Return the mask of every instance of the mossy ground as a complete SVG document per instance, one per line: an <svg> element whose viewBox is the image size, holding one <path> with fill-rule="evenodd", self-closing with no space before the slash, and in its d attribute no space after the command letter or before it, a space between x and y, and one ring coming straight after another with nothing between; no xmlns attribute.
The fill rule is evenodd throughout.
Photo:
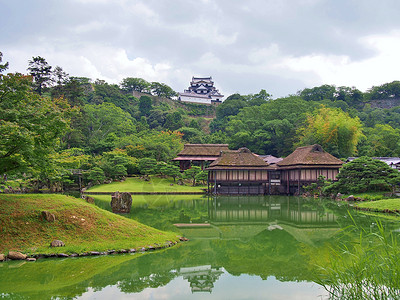
<svg viewBox="0 0 400 300"><path fill-rule="evenodd" d="M28 254L41 253L80 253L88 251L100 251L139 248L158 244L163 245L166 241L178 241L176 233L160 231L135 221L102 209L92 204L88 204L83 200L63 195L24 194L26 195L0 195L0 253L6 253L10 250L17 250ZM56 222L48 222L42 219L41 214L43 210L53 213L56 218ZM48 247L53 239L62 240L67 246L54 248Z"/></svg>
<svg viewBox="0 0 400 300"><path fill-rule="evenodd" d="M128 178L123 182L115 182L108 184L98 185L88 189L88 192L113 192L117 191L122 192L163 192L161 193L170 192L203 192L203 189L207 186L194 186L194 187L189 184L183 185L179 185L174 182L172 178L162 178L155 176L151 176L149 181L146 181L137 177L132 177Z"/></svg>

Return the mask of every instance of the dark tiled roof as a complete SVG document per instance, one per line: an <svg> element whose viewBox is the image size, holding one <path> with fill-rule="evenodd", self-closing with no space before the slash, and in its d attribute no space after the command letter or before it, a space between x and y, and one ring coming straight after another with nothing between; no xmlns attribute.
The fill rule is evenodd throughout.
<svg viewBox="0 0 400 300"><path fill-rule="evenodd" d="M296 150L281 161L276 164L281 167L291 166L296 165L309 165L307 166L316 165L326 165L333 166L331 165L340 166L344 163L330 154L324 151L320 145L316 144L312 145L298 148Z"/></svg>
<svg viewBox="0 0 400 300"><path fill-rule="evenodd" d="M180 156L219 156L221 152L221 151L225 151L229 150L228 145L229 144L185 144L183 150L177 155Z"/></svg>
<svg viewBox="0 0 400 300"><path fill-rule="evenodd" d="M223 151L218 159L210 164L208 170L223 169L267 169L268 165L263 159L256 155L252 153L249 149L245 148L240 148L239 150Z"/></svg>

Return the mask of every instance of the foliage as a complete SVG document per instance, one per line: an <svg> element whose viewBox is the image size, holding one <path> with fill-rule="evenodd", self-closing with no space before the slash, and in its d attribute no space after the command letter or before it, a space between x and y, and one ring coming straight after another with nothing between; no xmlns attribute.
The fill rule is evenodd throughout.
<svg viewBox="0 0 400 300"><path fill-rule="evenodd" d="M30 75L33 77L34 89L39 95L42 95L44 89L49 86L51 85L52 78L52 70L51 72L52 67L49 65L45 59L39 56L31 58L33 59L29 61L29 66L27 70L28 70Z"/></svg>
<svg viewBox="0 0 400 300"><path fill-rule="evenodd" d="M150 87L152 94L153 94L159 97L171 98L177 95L177 94L172 88L165 84L164 83L152 82L150 86Z"/></svg>
<svg viewBox="0 0 400 300"><path fill-rule="evenodd" d="M366 128L365 133L366 138L361 142L358 148L359 150L359 154L363 156L377 157L380 156L389 157L393 157L400 156L400 129L394 128L387 124L377 124L372 128Z"/></svg>
<svg viewBox="0 0 400 300"><path fill-rule="evenodd" d="M145 80L141 78L137 78L127 77L129 78L124 78L120 84L122 90L127 93L132 93L133 91L142 92L149 92L150 87L150 83Z"/></svg>
<svg viewBox="0 0 400 300"><path fill-rule="evenodd" d="M140 158L138 162L138 169L140 173L140 174L147 175L151 175L156 173L157 162L155 159L151 158Z"/></svg>
<svg viewBox="0 0 400 300"><path fill-rule="evenodd" d="M400 184L400 171L391 168L385 163L381 161L367 157L360 157L344 165L337 176L338 181L334 183L326 188L327 193L335 192L348 193L356 193L370 191L389 191L399 184Z"/></svg>
<svg viewBox="0 0 400 300"><path fill-rule="evenodd" d="M340 109L329 108L322 106L307 117L306 125L300 128L298 132L300 133L300 145L320 144L326 151L338 157L348 157L354 155L356 152L357 146L362 136L362 125L359 119L351 117Z"/></svg>
<svg viewBox="0 0 400 300"><path fill-rule="evenodd" d="M150 112L152 109L152 101L150 97L148 96L141 96L139 99L139 106L138 106L141 116L149 116Z"/></svg>
<svg viewBox="0 0 400 300"><path fill-rule="evenodd" d="M174 165L163 163L159 168L159 172L163 175L171 177L175 180L173 181L176 182L176 178L181 177L181 175L180 168Z"/></svg>
<svg viewBox="0 0 400 300"><path fill-rule="evenodd" d="M8 69L9 65L9 63L7 62L4 64L0 64L0 73L1 73L6 70ZM0 54L0 63L1 63L3 59L2 57L3 55L1 51Z"/></svg>
<svg viewBox="0 0 400 300"><path fill-rule="evenodd" d="M195 186L196 184L196 180L199 175L202 171L200 167L196 166L192 166L191 168L184 171L184 178L191 179L192 181L192 186Z"/></svg>
<svg viewBox="0 0 400 300"><path fill-rule="evenodd" d="M183 149L182 139L182 135L178 132L148 130L150 131L143 131L137 134L128 135L120 139L116 143L117 147L126 149L128 155L139 159L145 157L167 162L175 158L177 153Z"/></svg>
<svg viewBox="0 0 400 300"><path fill-rule="evenodd" d="M400 254L400 249L398 246L397 237L390 233L388 234L383 226L381 222L376 222L378 231L369 233L355 225L348 228L347 231L359 233L359 240L349 246L342 245L342 249L333 253L330 259L332 266L328 268L321 267L322 271L317 282L324 287L330 293L330 299L398 299L400 295L400 266L399 262Z"/></svg>
<svg viewBox="0 0 400 300"><path fill-rule="evenodd" d="M366 95L367 99L374 100L393 98L399 98L400 96L400 81L394 81L390 83L386 83L379 86L374 86L370 89L368 91Z"/></svg>
<svg viewBox="0 0 400 300"><path fill-rule="evenodd" d="M306 113L313 109L313 105L307 102L298 97L289 97L270 101L260 106L247 107L241 110L236 116L232 116L228 122L225 130L230 147L236 149L245 146L257 154L270 154L276 156L282 156L287 155L293 150L292 147L296 140L296 132L303 123L306 117Z"/></svg>
<svg viewBox="0 0 400 300"><path fill-rule="evenodd" d="M316 196L320 197L324 195L325 188L331 184L333 182L330 180L325 180L327 179L323 176L321 175L317 178L317 182L309 184L310 185L303 186L304 191L308 193L312 196Z"/></svg>
<svg viewBox="0 0 400 300"><path fill-rule="evenodd" d="M80 124L85 146L89 148L93 153L100 153L105 151L109 151L115 148L115 144L118 138L133 133L135 129L134 122L131 116L120 108L111 103L106 102L98 105L92 104L94 105L88 104L83 107L84 118L82 123Z"/></svg>
<svg viewBox="0 0 400 300"><path fill-rule="evenodd" d="M30 167L35 167L42 168L48 158L53 151L59 139L65 132L68 127L69 120L67 114L69 107L63 99L55 99L45 98L31 92L30 83L30 79L20 74L11 74L7 75L0 75L0 174L19 169L22 170Z"/></svg>
<svg viewBox="0 0 400 300"><path fill-rule="evenodd" d="M90 181L94 182L101 183L106 179L106 177L103 170L99 167L94 167L93 169L89 170L87 174L86 173L86 178Z"/></svg>
<svg viewBox="0 0 400 300"><path fill-rule="evenodd" d="M191 143L195 144L199 144L203 143L203 136L204 134L199 130L194 128L188 127L182 127L178 129L178 133L179 132L183 135L183 139L188 142Z"/></svg>
<svg viewBox="0 0 400 300"><path fill-rule="evenodd" d="M132 157L127 154L126 150L118 149L114 149L113 151L105 152L103 153L98 165L104 172L107 177L115 179L120 178L129 174L130 175L137 173L139 171L137 170L138 166L137 159Z"/></svg>

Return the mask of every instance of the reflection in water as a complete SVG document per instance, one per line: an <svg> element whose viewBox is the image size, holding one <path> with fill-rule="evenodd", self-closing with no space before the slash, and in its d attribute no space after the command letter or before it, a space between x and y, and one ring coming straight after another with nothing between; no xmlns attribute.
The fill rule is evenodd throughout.
<svg viewBox="0 0 400 300"><path fill-rule="evenodd" d="M172 201L162 201L158 198L156 203L147 203L134 206L129 217L159 228L180 231L190 238L190 242L181 244L170 249L146 254L103 256L61 260L45 259L32 263L20 264L16 262L0 263L0 298L10 299L19 298L37 299L72 298L98 299L117 298L126 294L134 294L135 298L194 299L200 295L209 299L228 298L232 299L255 298L266 298L273 293L287 299L320 299L321 288L311 283L315 278L315 265L323 263L331 250L339 241L351 243L354 237L341 235L337 230L349 225L351 221L345 208L338 207L336 203L311 201L293 197L226 197L192 200ZM355 214L353 218L370 230L372 221L364 216ZM174 228L173 223L189 223L186 228ZM192 227L192 223L209 223L208 227ZM96 199L100 205L103 200ZM109 205L107 199L103 205Z"/></svg>
<svg viewBox="0 0 400 300"><path fill-rule="evenodd" d="M214 283L218 280L219 276L224 273L220 268L216 268L209 265L201 266L179 268L178 274L184 278L182 279L189 280L192 293L195 292L207 292L211 293L213 286L214 288Z"/></svg>
<svg viewBox="0 0 400 300"><path fill-rule="evenodd" d="M300 198L288 197L221 197L209 199L209 204L208 215L211 222L228 222L232 223L239 222L267 222L276 221L287 222L300 225L312 225L312 224L324 226L329 225L337 226L336 217L333 213L317 210L311 206L304 205L304 200Z"/></svg>

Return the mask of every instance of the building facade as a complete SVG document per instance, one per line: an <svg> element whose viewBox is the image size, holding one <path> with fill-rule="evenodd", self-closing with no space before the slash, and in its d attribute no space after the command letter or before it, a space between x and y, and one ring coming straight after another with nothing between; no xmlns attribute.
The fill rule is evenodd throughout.
<svg viewBox="0 0 400 300"><path fill-rule="evenodd" d="M267 192L269 166L263 159L256 155L246 148L241 148L238 150L223 151L218 159L213 162L206 170L208 170L208 190L215 194L234 194L251 195L266 194Z"/></svg>
<svg viewBox="0 0 400 300"><path fill-rule="evenodd" d="M178 93L178 101L197 103L204 104L217 104L222 103L222 98L225 96L220 94L218 90L214 87L214 83L211 76L209 77L192 77L189 88L182 93Z"/></svg>
<svg viewBox="0 0 400 300"><path fill-rule="evenodd" d="M344 162L324 151L320 145L317 144L298 148L292 153L281 161L277 163L277 170L280 174L280 180L281 190L288 194L301 194L303 185L308 185L317 182L319 177L322 176L333 181L336 181L336 177Z"/></svg>

